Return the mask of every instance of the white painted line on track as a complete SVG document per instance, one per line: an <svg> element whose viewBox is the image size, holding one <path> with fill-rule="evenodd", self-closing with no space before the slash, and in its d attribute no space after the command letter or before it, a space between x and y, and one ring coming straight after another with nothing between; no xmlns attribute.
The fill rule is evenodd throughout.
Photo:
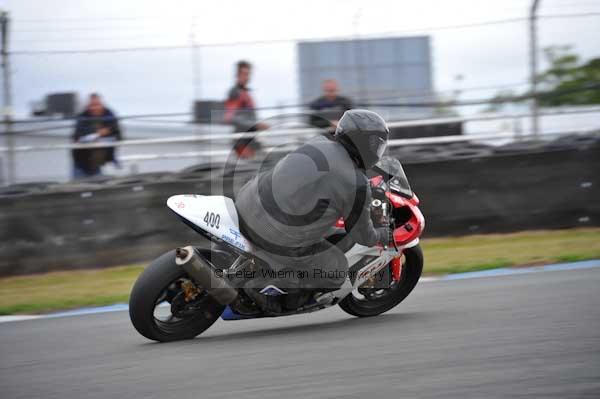
<svg viewBox="0 0 600 399"><path fill-rule="evenodd" d="M0 323L5 322L11 322L16 321L29 320L42 318L45 316L41 315L10 315L6 316L0 316Z"/></svg>
<svg viewBox="0 0 600 399"><path fill-rule="evenodd" d="M441 281L458 280L479 278L504 276L553 271L576 270L595 268L600 267L600 259L593 260L528 267L500 268L481 271L451 274L437 277L423 277L418 281L422 283ZM0 323L50 318L75 316L124 311L128 310L128 305L123 303L106 306L78 309L42 315L22 315L0 316Z"/></svg>

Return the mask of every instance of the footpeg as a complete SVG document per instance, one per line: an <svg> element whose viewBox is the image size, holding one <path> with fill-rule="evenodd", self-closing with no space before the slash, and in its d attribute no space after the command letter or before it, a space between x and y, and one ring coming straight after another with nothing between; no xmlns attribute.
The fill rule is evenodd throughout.
<svg viewBox="0 0 600 399"><path fill-rule="evenodd" d="M347 295L352 292L353 288L352 284L347 277L341 287L334 291L328 292L314 298L318 305L329 305L333 303L337 298L343 298Z"/></svg>

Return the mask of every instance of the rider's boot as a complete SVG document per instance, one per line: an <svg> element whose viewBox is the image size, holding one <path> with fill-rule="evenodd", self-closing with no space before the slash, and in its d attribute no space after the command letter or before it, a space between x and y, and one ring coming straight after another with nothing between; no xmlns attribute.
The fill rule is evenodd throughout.
<svg viewBox="0 0 600 399"><path fill-rule="evenodd" d="M279 314L283 312L283 309L281 301L281 297L285 295L285 291L278 289L275 285L270 282L265 281L261 279L253 279L247 281L244 285L243 289L247 296L251 298L266 314Z"/></svg>
<svg viewBox="0 0 600 399"><path fill-rule="evenodd" d="M284 300L285 308L289 310L295 310L307 304L307 303L314 295L315 291L311 289L301 288L290 288L286 289L287 293Z"/></svg>
<svg viewBox="0 0 600 399"><path fill-rule="evenodd" d="M258 307L262 309L265 313L270 314L279 314L283 312L282 305L279 296L267 295L263 294L257 289L244 289L245 293L256 303Z"/></svg>

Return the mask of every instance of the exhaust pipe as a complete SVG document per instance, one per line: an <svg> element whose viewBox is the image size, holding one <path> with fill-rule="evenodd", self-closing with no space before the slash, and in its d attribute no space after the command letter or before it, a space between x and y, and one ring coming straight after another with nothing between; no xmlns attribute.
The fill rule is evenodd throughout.
<svg viewBox="0 0 600 399"><path fill-rule="evenodd" d="M233 302L238 295L238 291L230 285L229 281L222 277L217 275L208 262L196 253L192 246L185 247L176 249L176 264L184 269L200 287L206 290L209 295L222 305L227 305Z"/></svg>

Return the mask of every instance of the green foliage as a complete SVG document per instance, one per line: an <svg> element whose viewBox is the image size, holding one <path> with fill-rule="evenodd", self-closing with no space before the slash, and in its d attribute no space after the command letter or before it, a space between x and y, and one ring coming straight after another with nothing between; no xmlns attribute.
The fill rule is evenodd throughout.
<svg viewBox="0 0 600 399"><path fill-rule="evenodd" d="M593 58L584 63L580 62L579 56L573 53L571 46L551 46L544 49L545 57L549 64L548 68L537 76L538 91L545 93L538 100L540 106L585 105L600 104L600 88L592 88L590 87L600 85L600 57ZM483 111L488 112L497 112L505 109L508 104L515 104L525 101L530 92L520 96L508 89L497 93L491 100L490 105Z"/></svg>
<svg viewBox="0 0 600 399"><path fill-rule="evenodd" d="M490 100L490 104L485 108L483 112L499 112L505 110L505 109L509 103L509 100L516 97L516 93L512 90L501 90Z"/></svg>
<svg viewBox="0 0 600 399"><path fill-rule="evenodd" d="M550 65L548 69L539 75L537 79L542 90L550 94L539 99L540 106L578 105L600 104L600 89L588 90L584 90L588 87L600 84L600 57L594 58L584 63L580 63L579 57L573 53L571 46L551 46L544 50L546 58Z"/></svg>

